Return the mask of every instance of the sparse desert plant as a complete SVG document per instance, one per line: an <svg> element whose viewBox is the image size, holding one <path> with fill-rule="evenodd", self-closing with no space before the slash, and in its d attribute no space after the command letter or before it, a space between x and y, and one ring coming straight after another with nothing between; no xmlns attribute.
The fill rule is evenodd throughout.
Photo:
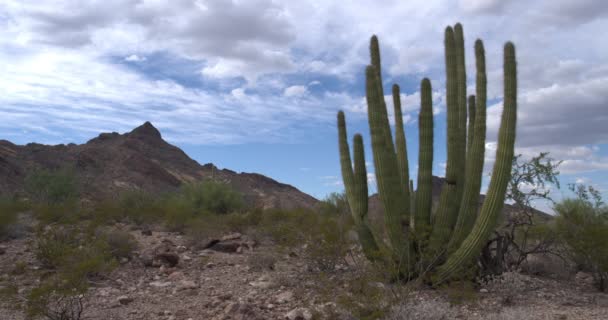
<svg viewBox="0 0 608 320"><path fill-rule="evenodd" d="M496 226L498 216L503 206L514 153L517 95L515 46L509 42L504 45L504 105L499 133L495 164L486 199L477 215L477 211L484 159L486 123L486 85L485 54L482 40L477 40L475 44L476 68L476 96L466 97L466 78L463 30L459 23L454 28L446 27L445 41L447 104L447 157L446 178L436 212L431 213L432 166L433 156L433 115L431 83L427 78L421 81L421 110L419 116L420 136L417 191L411 190L399 87L395 84L392 89L395 111L395 137L394 144L389 122L382 82L379 46L377 36L372 36L370 45L371 63L366 70L366 90L368 116L378 192L384 209L384 218L389 241L387 245L373 234L367 223L368 188L362 135L354 136L354 169L347 140L346 125L343 111L338 113L339 146L342 175L352 214L364 252L369 259L398 265L395 276L405 280L423 277L436 285L451 279L462 277L462 271L467 269L479 255L483 246Z"/></svg>
<svg viewBox="0 0 608 320"><path fill-rule="evenodd" d="M72 283L56 279L46 281L42 284L32 289L27 298L26 307L28 317L38 317L42 316L49 320L78 320L83 319L83 314L85 306L86 292L85 286L81 283Z"/></svg>
<svg viewBox="0 0 608 320"><path fill-rule="evenodd" d="M597 288L601 291L608 292L608 245L608 207L604 205L598 192L592 188L579 187L575 190L578 194L577 199L566 199L556 205L554 208L558 215L556 223L556 227L559 235L566 245L573 260L577 263L580 268L591 273L595 281Z"/></svg>
<svg viewBox="0 0 608 320"><path fill-rule="evenodd" d="M47 268L52 268L52 273L30 291L27 295L25 303L27 314L31 317L45 317L51 320L81 320L84 309L84 305L90 280L101 275L109 273L116 265L112 249L107 237L98 237L94 234L86 234L74 226L59 226L40 230L34 243L34 252L38 260Z"/></svg>
<svg viewBox="0 0 608 320"><path fill-rule="evenodd" d="M57 204L75 200L79 195L78 181L75 172L69 168L62 168L57 170L39 169L35 170L29 174L25 179L25 190L30 199L35 203L48 204Z"/></svg>
<svg viewBox="0 0 608 320"><path fill-rule="evenodd" d="M553 228L547 224L541 213L534 209L533 204L543 200L554 203L550 195L551 187L554 186L559 189L560 185L557 177L559 173L557 169L561 162L553 160L546 151L528 160L523 161L521 155L515 156L513 160L510 179L507 189L506 201L512 203L515 210L504 215L499 227L484 247L480 259L483 274L499 274L505 271L518 269L527 260L529 255L560 255L556 246L557 239Z"/></svg>
<svg viewBox="0 0 608 320"><path fill-rule="evenodd" d="M348 200L345 193L338 193L334 192L326 196L319 204L319 210L318 210L321 214L330 215L350 215L350 209L348 204Z"/></svg>
<svg viewBox="0 0 608 320"><path fill-rule="evenodd" d="M259 272L263 271L274 270L277 259L274 255L269 253L263 252L257 252L252 254L247 257L247 264L251 271Z"/></svg>
<svg viewBox="0 0 608 320"><path fill-rule="evenodd" d="M0 198L0 239L5 238L8 234L9 228L16 222L17 218L17 213L18 211L14 209L13 205L12 200L8 199Z"/></svg>
<svg viewBox="0 0 608 320"><path fill-rule="evenodd" d="M119 259L122 258L130 258L135 250L136 250L138 245L135 237L128 232L120 230L112 229L105 230L99 230L96 235L96 238L104 241L107 243L110 254L115 258Z"/></svg>
<svg viewBox="0 0 608 320"><path fill-rule="evenodd" d="M227 184L218 182L211 180L205 180L201 182L185 185L180 192L180 196L184 199L191 208L198 211L205 211L218 214L225 214L240 211L244 205L242 195L235 191Z"/></svg>

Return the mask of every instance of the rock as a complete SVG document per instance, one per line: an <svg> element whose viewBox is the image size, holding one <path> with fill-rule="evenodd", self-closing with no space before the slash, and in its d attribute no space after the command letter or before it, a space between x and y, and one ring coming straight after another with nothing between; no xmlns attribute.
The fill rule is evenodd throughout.
<svg viewBox="0 0 608 320"><path fill-rule="evenodd" d="M2 246L0 246L0 255L4 255L6 252L6 247Z"/></svg>
<svg viewBox="0 0 608 320"><path fill-rule="evenodd" d="M236 232L236 233L229 234L225 236L223 236L220 240L220 241L224 241L235 240L241 239L242 235L240 233Z"/></svg>
<svg viewBox="0 0 608 320"><path fill-rule="evenodd" d="M198 284L196 282L189 280L183 280L179 282L177 289L179 290L183 290L194 289L198 288Z"/></svg>
<svg viewBox="0 0 608 320"><path fill-rule="evenodd" d="M126 305L134 301L135 300L131 297L125 295L117 297L117 301L122 305Z"/></svg>
<svg viewBox="0 0 608 320"><path fill-rule="evenodd" d="M187 251L187 247L185 246L179 245L181 246L177 246L177 252L182 253L186 251Z"/></svg>
<svg viewBox="0 0 608 320"><path fill-rule="evenodd" d="M178 271L175 271L168 275L167 280L174 281L180 280L180 279L184 278L184 274L182 272Z"/></svg>
<svg viewBox="0 0 608 320"><path fill-rule="evenodd" d="M151 230L146 228L147 229L143 229L141 232L141 234L146 236L150 236L152 235L152 231Z"/></svg>
<svg viewBox="0 0 608 320"><path fill-rule="evenodd" d="M303 308L296 308L285 314L285 319L292 320L311 320L312 318L312 314L309 309Z"/></svg>
<svg viewBox="0 0 608 320"><path fill-rule="evenodd" d="M281 304L289 302L293 300L293 292L289 291L285 291L277 295L275 299L276 303Z"/></svg>
<svg viewBox="0 0 608 320"><path fill-rule="evenodd" d="M489 292L488 289L483 288L478 291L481 293L488 293Z"/></svg>
<svg viewBox="0 0 608 320"><path fill-rule="evenodd" d="M232 314L237 312L239 308L239 303L235 302L230 302L224 309L224 313L228 314Z"/></svg>
<svg viewBox="0 0 608 320"><path fill-rule="evenodd" d="M172 282L171 282L154 281L149 283L150 286L160 288L167 287L172 285Z"/></svg>
<svg viewBox="0 0 608 320"><path fill-rule="evenodd" d="M267 276L263 276L258 279L258 280L251 282L248 284L256 288L263 289L267 289L273 286L274 285Z"/></svg>
<svg viewBox="0 0 608 320"><path fill-rule="evenodd" d="M155 254L154 261L159 263L159 267L161 265L165 265L169 267L173 267L177 265L179 262L179 257L180 256L175 253L171 252L166 252L162 253Z"/></svg>

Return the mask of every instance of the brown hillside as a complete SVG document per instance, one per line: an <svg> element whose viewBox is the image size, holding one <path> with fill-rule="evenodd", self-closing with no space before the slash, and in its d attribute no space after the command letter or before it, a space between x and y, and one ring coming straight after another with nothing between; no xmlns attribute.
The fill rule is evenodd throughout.
<svg viewBox="0 0 608 320"><path fill-rule="evenodd" d="M251 206L288 209L300 207L311 208L319 201L289 185L281 183L262 175L253 173L239 173L226 169L219 169L212 164L201 165L187 155L180 149L163 140L160 132L151 123L147 122L127 134L103 133L82 145L71 144L50 146L33 143L23 146L14 144L5 140L0 140L0 194L11 194L23 190L24 179L28 173L37 168L54 169L66 167L74 168L80 182L83 197L92 200L114 197L124 190L137 189L157 194L177 190L182 184L212 177L229 184L244 195L246 202Z"/></svg>

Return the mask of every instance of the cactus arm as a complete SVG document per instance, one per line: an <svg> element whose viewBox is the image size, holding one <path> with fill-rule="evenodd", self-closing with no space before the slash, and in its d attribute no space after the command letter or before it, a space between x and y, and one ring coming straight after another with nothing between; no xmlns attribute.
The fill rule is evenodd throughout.
<svg viewBox="0 0 608 320"><path fill-rule="evenodd" d="M490 184L486 198L472 230L457 250L451 254L445 264L439 267L433 281L435 285L439 284L453 277L465 266L478 256L482 248L496 224L498 216L503 207L506 189L511 171L516 130L517 89L515 49L513 43L507 42L504 48L504 93L503 110L499 132L496 159Z"/></svg>
<svg viewBox="0 0 608 320"><path fill-rule="evenodd" d="M455 45L454 34L451 27L447 27L445 33L446 80L447 100L447 154L446 175L444 185L441 193L437 210L433 218L433 227L430 240L430 254L434 260L437 255L442 253L451 234L453 225L456 221L457 207L457 182L458 174L459 132L458 101L457 60Z"/></svg>
<svg viewBox="0 0 608 320"><path fill-rule="evenodd" d="M466 154L466 144L467 98L467 84L465 58L465 52L463 28L461 24L457 23L454 28L455 51L457 63L457 87L458 92L457 96L458 104L458 140L457 165L458 169L457 174L457 199L456 206L460 206L460 201L464 189L464 185L466 178L465 172ZM455 215L459 210L455 210Z"/></svg>
<svg viewBox="0 0 608 320"><path fill-rule="evenodd" d="M392 140L385 103L377 70L371 65L366 68L366 95L368 107L368 116L377 184L379 196L384 207L384 218L389 240L397 259L401 260L410 258L406 254L408 246L407 239L403 232L402 223L403 217L407 217L404 221L409 224L405 204L405 191L401 185L396 154Z"/></svg>
<svg viewBox="0 0 608 320"><path fill-rule="evenodd" d="M474 96L470 96L470 105L475 111L470 113L471 117L475 118L474 124L469 126L469 133L474 132L471 138L472 142L467 159L465 188L461 202L460 210L454 232L449 245L449 252L456 250L471 230L477 216L480 189L481 187L485 149L486 123L486 89L487 82L485 64L485 56L483 44L481 40L477 40L475 44L476 68L477 68L476 83L476 91L478 98Z"/></svg>
<svg viewBox="0 0 608 320"><path fill-rule="evenodd" d="M476 100L475 95L471 95L470 97L469 95L469 101L468 105L469 107L468 116L467 147L467 160L469 159L469 155L473 141L474 137L474 130L476 113Z"/></svg>
<svg viewBox="0 0 608 320"><path fill-rule="evenodd" d="M351 164L350 151L347 140L346 126L344 114L341 110L337 115L338 121L338 128L340 157L340 161L343 180L348 201L356 228L364 253L368 259L373 260L377 257L378 246L370 229L367 223L366 217L368 209L368 200L367 175L365 167L365 162L363 145L361 136L357 134L354 138L354 155L355 165L354 172Z"/></svg>
<svg viewBox="0 0 608 320"><path fill-rule="evenodd" d="M426 78L421 81L421 109L419 115L419 151L418 168L415 213L415 226L416 238L426 240L430 231L430 223L432 203L432 176L433 154L433 129L432 90L430 80Z"/></svg>
<svg viewBox="0 0 608 320"><path fill-rule="evenodd" d="M406 141L401 107L400 92L399 86L395 84L392 88L392 93L394 105L395 129L395 145L401 183L402 188L405 190L405 195L404 204L408 210L403 212L407 215L402 218L407 219L410 211L410 206L409 169Z"/></svg>

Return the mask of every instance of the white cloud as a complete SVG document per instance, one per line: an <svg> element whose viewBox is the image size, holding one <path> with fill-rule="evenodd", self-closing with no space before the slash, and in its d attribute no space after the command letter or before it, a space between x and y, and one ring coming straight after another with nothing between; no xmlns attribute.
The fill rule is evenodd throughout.
<svg viewBox="0 0 608 320"><path fill-rule="evenodd" d="M305 86L299 85L295 85L293 86L287 87L284 91L284 96L289 97L299 97L305 95L308 91L307 87Z"/></svg>
<svg viewBox="0 0 608 320"><path fill-rule="evenodd" d="M147 60L147 58L145 57L141 57L135 54L133 54L128 56L123 60L130 62L142 62Z"/></svg>

